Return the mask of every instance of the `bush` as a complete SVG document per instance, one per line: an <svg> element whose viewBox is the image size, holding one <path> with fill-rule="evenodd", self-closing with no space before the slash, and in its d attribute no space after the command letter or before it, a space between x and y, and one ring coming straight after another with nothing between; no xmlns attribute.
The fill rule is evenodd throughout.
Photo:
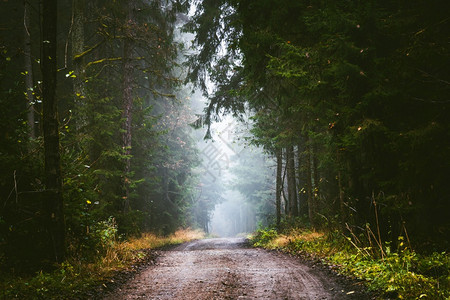
<svg viewBox="0 0 450 300"><path fill-rule="evenodd" d="M273 249L277 248L288 253L310 257L318 257L345 275L365 281L371 290L380 291L384 296L402 299L446 299L450 298L449 283L450 258L446 252L434 253L428 256L420 255L403 244L403 237L399 237L398 251L391 251L390 243L385 243L382 248L374 249L364 244L360 237L358 240L346 237L336 232L322 233L298 229L292 229L287 235L278 235L276 231L271 229L261 229L256 232L251 241L254 246Z"/></svg>
<svg viewBox="0 0 450 300"><path fill-rule="evenodd" d="M104 249L94 262L88 262L78 257L68 257L66 261L59 265L51 272L40 271L30 276L20 277L13 274L0 272L0 299L80 299L91 298L90 292L109 280L115 272L128 268L142 260L147 254L145 250L180 243L204 237L204 233L197 230L179 230L168 237L160 237L150 233L124 241L117 240L117 228L114 218L110 218L95 225L90 232L92 239L98 241Z"/></svg>
<svg viewBox="0 0 450 300"><path fill-rule="evenodd" d="M278 236L278 234L276 230L272 229L265 230L263 229L259 229L252 238L251 240L254 246L259 247L263 247L265 246L271 241Z"/></svg>

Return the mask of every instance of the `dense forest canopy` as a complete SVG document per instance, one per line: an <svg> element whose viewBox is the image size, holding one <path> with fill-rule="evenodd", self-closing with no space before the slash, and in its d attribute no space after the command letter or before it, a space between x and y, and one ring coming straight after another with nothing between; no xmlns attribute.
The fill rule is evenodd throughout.
<svg viewBox="0 0 450 300"><path fill-rule="evenodd" d="M390 240L407 232L423 245L435 244L448 248L450 190L446 181L450 173L449 98L449 47L448 22L449 4L441 1L270 1L240 1L206 0L198 2L196 14L187 27L196 33L195 43L202 50L190 58L191 71L188 76L209 98L204 124L208 126L221 111L239 116L248 109L253 113L252 143L261 146L277 160L276 185L276 222L280 228L283 218L300 219L316 228L352 227L363 234L366 227L377 227L383 239ZM208 82L215 82L215 89L209 88Z"/></svg>
<svg viewBox="0 0 450 300"><path fill-rule="evenodd" d="M214 208L221 203L233 215L245 211L226 232L252 231L258 222L263 225L274 224L280 229L290 222L318 229L377 228L384 240L394 240L401 233L408 233L419 246L447 249L449 232L450 116L449 2L434 0L391 1L217 0L192 1L172 0L148 1L25 0L21 1L3 0L0 5L0 242L0 264L12 268L20 260L23 266L41 266L43 262L62 261L68 255L91 259L102 250L102 239L113 231L125 237L148 231L168 234L180 227L192 226L209 230ZM204 128L199 135L221 139L210 128L225 114L232 115L251 132L235 136L247 147L258 147L263 150L233 152L227 159L227 175L211 179L211 172L220 162L205 163L207 151L216 145L211 141L199 142L194 128ZM192 110L191 89L200 89L207 101L203 112Z"/></svg>
<svg viewBox="0 0 450 300"><path fill-rule="evenodd" d="M43 259L60 261L64 254L52 250L58 245L65 245L66 254L84 257L96 255L108 230L118 230L118 234L133 235L143 231L150 231L168 234L180 227L195 226L209 213L210 207L199 207L197 184L199 179L191 170L199 164L199 158L189 123L196 119L190 111L189 94L180 88L185 72L180 66L185 52L180 37L180 28L189 8L188 3L180 1L75 1L3 1L1 5L1 66L0 70L1 98L1 180L0 239L2 264L14 264L17 259L38 263ZM59 171L48 170L47 157L60 156ZM62 197L63 211L54 212L55 203L49 202L54 192ZM46 137L45 122L53 116L58 125ZM57 191L48 181L49 176L59 178L63 190ZM50 230L53 219L64 220L55 226L65 233L62 237ZM45 108L52 90L55 94L55 100L47 112ZM52 148L47 147L54 137L59 137L59 145ZM55 72L54 86L49 86L51 72ZM53 46L51 54L46 49ZM54 41L47 35L54 34Z"/></svg>

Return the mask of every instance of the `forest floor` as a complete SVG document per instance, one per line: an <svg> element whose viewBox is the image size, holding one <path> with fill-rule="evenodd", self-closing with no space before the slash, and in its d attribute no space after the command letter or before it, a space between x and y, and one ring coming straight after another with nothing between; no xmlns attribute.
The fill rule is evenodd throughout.
<svg viewBox="0 0 450 300"><path fill-rule="evenodd" d="M319 264L278 252L248 247L245 239L239 238L213 239L199 240L183 244L168 250L160 251L153 264L149 265L133 275L127 282L118 285L103 294L103 299L281 299L369 299L373 298L362 285L338 275Z"/></svg>

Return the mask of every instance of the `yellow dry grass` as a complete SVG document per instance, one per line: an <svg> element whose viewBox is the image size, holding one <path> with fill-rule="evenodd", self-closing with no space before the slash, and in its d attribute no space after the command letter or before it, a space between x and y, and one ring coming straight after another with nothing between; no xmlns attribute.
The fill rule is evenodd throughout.
<svg viewBox="0 0 450 300"><path fill-rule="evenodd" d="M156 248L163 245L166 241L166 238L162 237L159 237L152 233L143 233L140 237L136 238L134 238L122 243L124 244L126 248L133 250L139 250L149 248Z"/></svg>
<svg viewBox="0 0 450 300"><path fill-rule="evenodd" d="M285 235L281 235L272 241L273 246L278 247L283 247L287 245L293 239Z"/></svg>
<svg viewBox="0 0 450 300"><path fill-rule="evenodd" d="M107 269L111 268L113 269L127 264L127 262L138 259L141 254L138 250L149 249L153 249L167 245L179 244L193 240L205 238L205 234L200 230L194 230L189 228L187 229L181 229L177 231L169 236L165 237L158 236L152 233L144 233L139 237L130 239L126 241L115 242L113 246L107 249L106 254L101 261L102 266Z"/></svg>
<svg viewBox="0 0 450 300"><path fill-rule="evenodd" d="M133 250L149 249L160 247L165 245L182 243L193 240L205 238L205 234L199 230L194 230L189 228L187 229L182 229L178 230L174 233L167 237L161 237L156 235L152 233L146 233L142 234L140 238L134 238L122 243L127 248Z"/></svg>
<svg viewBox="0 0 450 300"><path fill-rule="evenodd" d="M270 242L270 246L273 248L283 247L287 245L291 242L297 240L309 241L313 241L324 236L324 233L316 232L315 231L311 232L305 232L307 231L303 232L293 232L287 235L281 235L276 238L272 241Z"/></svg>
<svg viewBox="0 0 450 300"><path fill-rule="evenodd" d="M299 239L307 241L311 241L315 240L324 236L324 233L318 232L312 231L314 232L303 232L297 235L295 235L295 239Z"/></svg>
<svg viewBox="0 0 450 300"><path fill-rule="evenodd" d="M194 230L187 228L189 229L181 229L177 231L171 236L172 240L176 242L180 241L181 242L185 242L193 240L201 239L205 238L205 234L203 231L199 230Z"/></svg>

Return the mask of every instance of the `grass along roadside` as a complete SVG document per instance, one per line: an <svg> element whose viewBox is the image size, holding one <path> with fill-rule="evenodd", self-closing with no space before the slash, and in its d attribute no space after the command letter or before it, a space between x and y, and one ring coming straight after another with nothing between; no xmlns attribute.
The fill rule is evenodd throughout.
<svg viewBox="0 0 450 300"><path fill-rule="evenodd" d="M367 242L368 246L359 238L355 236L346 237L336 231L328 233L311 231L304 229L293 229L285 234L278 234L276 230L269 229L265 230L259 230L249 239L254 246L269 249L275 249L292 254L321 260L325 264L344 275L364 281L370 290L380 291L382 299L450 299L450 257L446 252L421 255L411 250L403 235L399 237L397 249L393 250L390 243L378 244L372 240L372 246Z"/></svg>
<svg viewBox="0 0 450 300"><path fill-rule="evenodd" d="M144 261L149 254L148 249L156 249L166 246L178 244L192 240L204 238L204 233L197 230L185 229L187 230L179 230L173 234L167 237L160 237L150 233L143 234L138 238L134 238L124 241L119 241L114 238L107 241L103 255L93 262L83 262L82 260L74 258L68 258L65 262L58 266L51 272L45 272L41 271L31 276L13 276L10 274L0 274L0 299L81 299L86 298L90 291L108 281L114 274L132 268L132 266Z"/></svg>

